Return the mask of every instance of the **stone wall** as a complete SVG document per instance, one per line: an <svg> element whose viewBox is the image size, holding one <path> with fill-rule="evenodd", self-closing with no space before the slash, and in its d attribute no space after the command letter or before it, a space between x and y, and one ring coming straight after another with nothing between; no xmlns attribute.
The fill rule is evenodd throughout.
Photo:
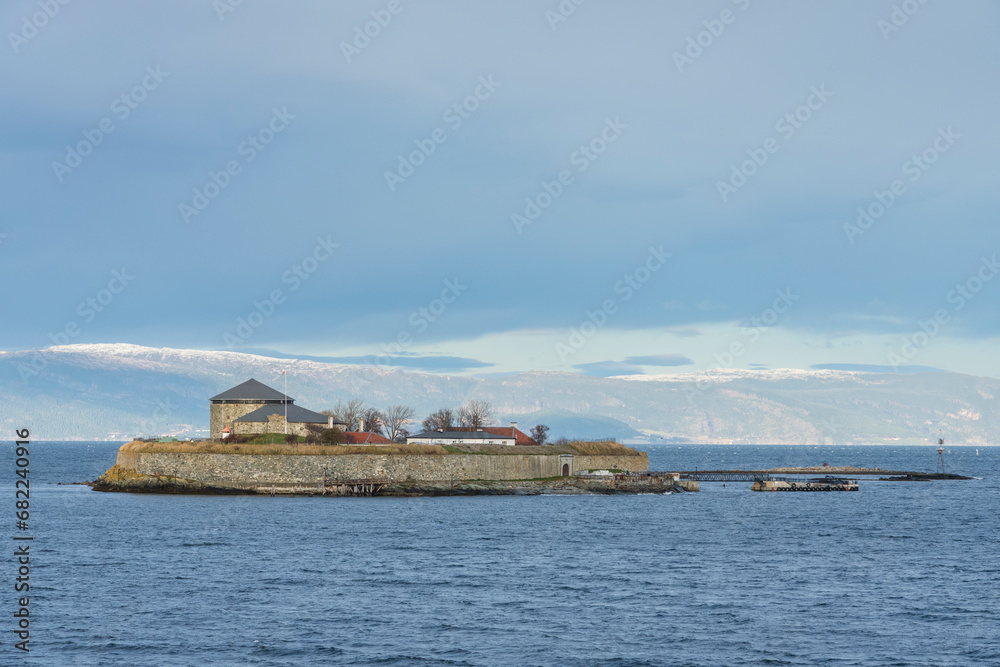
<svg viewBox="0 0 1000 667"><path fill-rule="evenodd" d="M500 480L534 479L561 476L562 466L559 455L484 455L468 454L422 455L353 454L322 456L165 453L144 453L118 450L118 466L149 475L165 475L217 485L292 484L315 484L324 478L324 471L328 480L337 480L381 478L396 482L419 481ZM648 456L644 453L632 456L592 456L574 455L572 469L577 470L614 468L631 471L648 470Z"/></svg>
<svg viewBox="0 0 1000 667"><path fill-rule="evenodd" d="M648 457L646 453L642 451L641 456L645 467L636 468L628 464L637 457L607 456L584 456L578 455L574 457L575 461L574 466L576 472L583 472L589 470L610 470L615 469L627 471L641 471L648 470Z"/></svg>
<svg viewBox="0 0 1000 667"><path fill-rule="evenodd" d="M214 440L218 440L222 439L222 429L227 425L231 424L234 420L247 414L265 405L263 401L259 402L239 403L210 403L210 438Z"/></svg>
<svg viewBox="0 0 1000 667"><path fill-rule="evenodd" d="M262 422L232 422L231 427L233 433L242 435L285 434L285 420L283 414L268 415L268 421ZM310 434L310 424L298 422L289 422L287 430L288 435L306 436ZM327 428L329 424L314 424L315 428L321 431Z"/></svg>
<svg viewBox="0 0 1000 667"><path fill-rule="evenodd" d="M229 426L233 434L254 435L269 433L285 434L284 414L277 414L269 415L267 422L235 422L235 420L268 404L264 402L248 402L246 403L211 403L210 408L210 440L223 440L223 427ZM306 437L310 432L310 426L322 430L329 427L329 424L311 424L296 422L289 422L287 433Z"/></svg>

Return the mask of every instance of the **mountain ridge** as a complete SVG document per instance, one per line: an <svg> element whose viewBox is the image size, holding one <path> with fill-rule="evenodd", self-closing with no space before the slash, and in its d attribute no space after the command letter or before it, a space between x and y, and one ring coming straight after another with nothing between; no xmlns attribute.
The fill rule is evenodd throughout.
<svg viewBox="0 0 1000 667"><path fill-rule="evenodd" d="M939 433L951 442L984 445L1000 441L1000 380L944 372L889 374L827 369L721 370L640 376L596 377L556 371L528 371L497 377L438 374L392 368L276 358L238 352L145 347L126 343L55 346L41 350L0 352L0 399L6 407L2 419L10 429L30 422L39 439L125 439L141 434L194 434L208 425L208 398L251 377L284 391L281 370L287 371L288 392L302 406L321 411L338 401L360 396L376 408L398 403L414 405L419 419L439 407L456 407L472 397L494 403L501 424L514 419L530 429L523 416L559 410L565 431L574 438L586 435L578 429L603 423L622 438L645 437L651 441L726 443L850 444L934 441ZM576 427L566 414L578 415Z"/></svg>

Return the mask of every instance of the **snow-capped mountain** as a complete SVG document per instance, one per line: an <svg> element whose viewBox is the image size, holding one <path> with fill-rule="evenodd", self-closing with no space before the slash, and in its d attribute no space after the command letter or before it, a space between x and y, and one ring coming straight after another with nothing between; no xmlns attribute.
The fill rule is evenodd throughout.
<svg viewBox="0 0 1000 667"><path fill-rule="evenodd" d="M735 380L748 379L772 381L794 379L811 379L822 378L848 380L864 374L856 371L780 369L753 370L719 368L700 372L683 372L662 374L614 376L618 379L645 382L696 382L700 381L721 382L729 382Z"/></svg>
<svg viewBox="0 0 1000 667"><path fill-rule="evenodd" d="M59 346L37 351L0 353L0 404L4 405L0 418L7 430L29 426L37 439L125 439L140 434L193 434L208 427L208 398L251 377L282 391L287 377L289 395L303 406L318 411L357 396L377 408L397 403L412 405L420 418L441 407L454 407L473 397L495 404L501 421L517 420L523 428L548 419L559 426L551 436L632 438L641 435L678 442L819 443L931 442L941 435L950 442L983 445L1000 441L1000 380L949 373L884 374L823 370L720 370L698 373L600 378L567 373L531 371L504 377L481 378L427 374L391 368L283 359L233 352L152 348L126 344Z"/></svg>

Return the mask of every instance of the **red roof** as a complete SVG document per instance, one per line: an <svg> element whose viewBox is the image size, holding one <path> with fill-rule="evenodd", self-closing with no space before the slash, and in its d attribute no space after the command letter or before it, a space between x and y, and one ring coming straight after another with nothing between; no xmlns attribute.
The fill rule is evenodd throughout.
<svg viewBox="0 0 1000 667"><path fill-rule="evenodd" d="M508 426L504 427L500 426L488 426L480 428L482 431L491 434L501 436L511 437L512 431L515 438L515 445L537 445L536 441L515 427ZM448 427L446 431L468 431L472 429L467 427Z"/></svg>
<svg viewBox="0 0 1000 667"><path fill-rule="evenodd" d="M392 440L371 432L345 432L343 435L343 444L394 444Z"/></svg>

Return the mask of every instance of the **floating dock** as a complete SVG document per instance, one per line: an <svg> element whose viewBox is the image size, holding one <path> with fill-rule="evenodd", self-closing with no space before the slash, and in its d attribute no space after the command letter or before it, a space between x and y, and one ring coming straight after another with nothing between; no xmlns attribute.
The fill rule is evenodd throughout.
<svg viewBox="0 0 1000 667"><path fill-rule="evenodd" d="M858 481L854 480L832 477L803 480L773 479L753 481L752 491L771 492L821 492L844 491L859 491Z"/></svg>

